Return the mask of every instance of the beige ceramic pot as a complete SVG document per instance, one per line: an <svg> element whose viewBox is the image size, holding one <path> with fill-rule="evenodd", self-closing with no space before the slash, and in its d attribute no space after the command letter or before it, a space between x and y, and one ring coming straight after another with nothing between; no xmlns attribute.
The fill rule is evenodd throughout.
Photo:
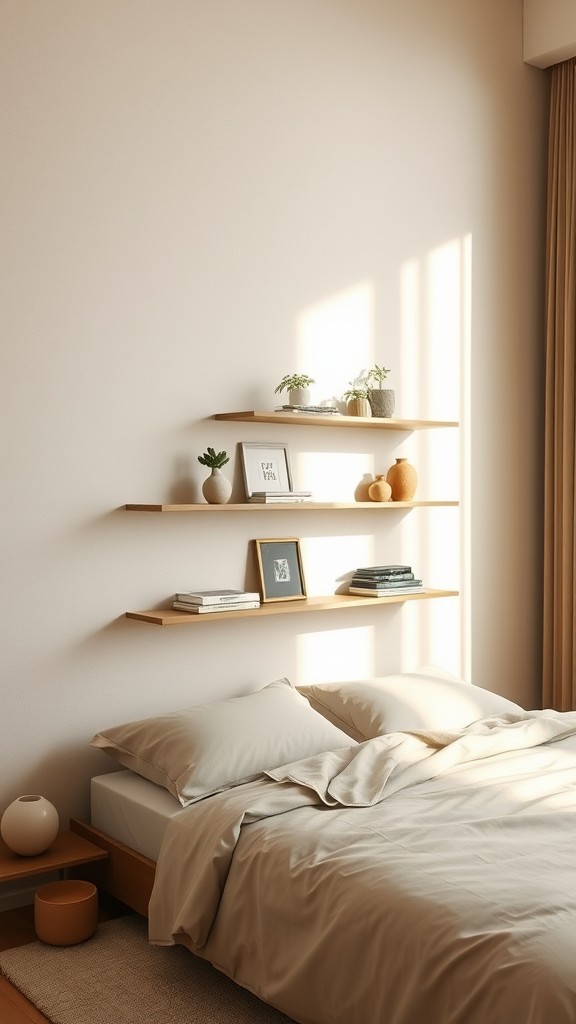
<svg viewBox="0 0 576 1024"><path fill-rule="evenodd" d="M347 401L347 414L351 416L367 418L372 416L372 411L369 400L366 398L360 398L356 399L352 398Z"/></svg>
<svg viewBox="0 0 576 1024"><path fill-rule="evenodd" d="M371 500L377 502L386 502L392 500L392 488L384 475L377 475L373 483L368 488L368 495Z"/></svg>

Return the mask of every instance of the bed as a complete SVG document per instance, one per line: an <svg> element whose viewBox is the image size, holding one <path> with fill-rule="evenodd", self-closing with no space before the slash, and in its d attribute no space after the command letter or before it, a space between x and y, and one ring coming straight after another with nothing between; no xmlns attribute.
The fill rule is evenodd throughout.
<svg viewBox="0 0 576 1024"><path fill-rule="evenodd" d="M105 729L92 741L118 761L122 769L93 782L91 834L111 849L107 888L148 916L150 941L161 944L181 943L300 1024L422 1024L500 1024L516 1019L525 1024L567 1024L576 1020L576 713L527 711L487 691L428 670L408 676L295 689L284 679L254 694L189 710L197 759L182 772L184 745L171 765L181 740L182 714L151 720Z"/></svg>

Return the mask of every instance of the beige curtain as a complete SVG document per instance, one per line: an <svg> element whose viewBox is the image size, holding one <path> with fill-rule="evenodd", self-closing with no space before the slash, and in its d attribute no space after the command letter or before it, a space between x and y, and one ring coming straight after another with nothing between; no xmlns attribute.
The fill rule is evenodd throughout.
<svg viewBox="0 0 576 1024"><path fill-rule="evenodd" d="M575 561L575 430L576 252L576 59L555 65L552 70L549 137L546 314L545 498L544 523L543 706L566 710L576 709L576 606L574 590L576 584Z"/></svg>

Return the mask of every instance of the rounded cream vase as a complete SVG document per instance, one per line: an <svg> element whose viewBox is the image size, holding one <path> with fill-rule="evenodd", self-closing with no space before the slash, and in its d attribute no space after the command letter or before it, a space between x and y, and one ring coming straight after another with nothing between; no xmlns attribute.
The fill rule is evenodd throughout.
<svg viewBox="0 0 576 1024"><path fill-rule="evenodd" d="M57 810L51 802L39 795L23 795L12 802L5 810L0 823L0 834L7 847L14 853L25 856L34 856L45 852L56 838L59 828L59 818Z"/></svg>
<svg viewBox="0 0 576 1024"><path fill-rule="evenodd" d="M232 483L224 476L219 468L213 467L210 476L206 478L202 485L202 492L205 499L209 504L223 504L227 503L231 495L232 489Z"/></svg>

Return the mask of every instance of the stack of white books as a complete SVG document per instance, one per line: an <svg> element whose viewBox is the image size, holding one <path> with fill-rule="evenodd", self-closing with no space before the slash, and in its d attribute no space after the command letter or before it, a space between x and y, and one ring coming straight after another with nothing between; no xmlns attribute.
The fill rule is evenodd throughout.
<svg viewBox="0 0 576 1024"><path fill-rule="evenodd" d="M312 492L304 490L302 491L289 491L291 490L277 491L260 491L252 492L248 500L253 503L295 503L310 500Z"/></svg>
<svg viewBox="0 0 576 1024"><path fill-rule="evenodd" d="M260 594L256 592L249 592L238 590L223 589L215 590L177 592L171 606L176 610L197 614L260 608Z"/></svg>

